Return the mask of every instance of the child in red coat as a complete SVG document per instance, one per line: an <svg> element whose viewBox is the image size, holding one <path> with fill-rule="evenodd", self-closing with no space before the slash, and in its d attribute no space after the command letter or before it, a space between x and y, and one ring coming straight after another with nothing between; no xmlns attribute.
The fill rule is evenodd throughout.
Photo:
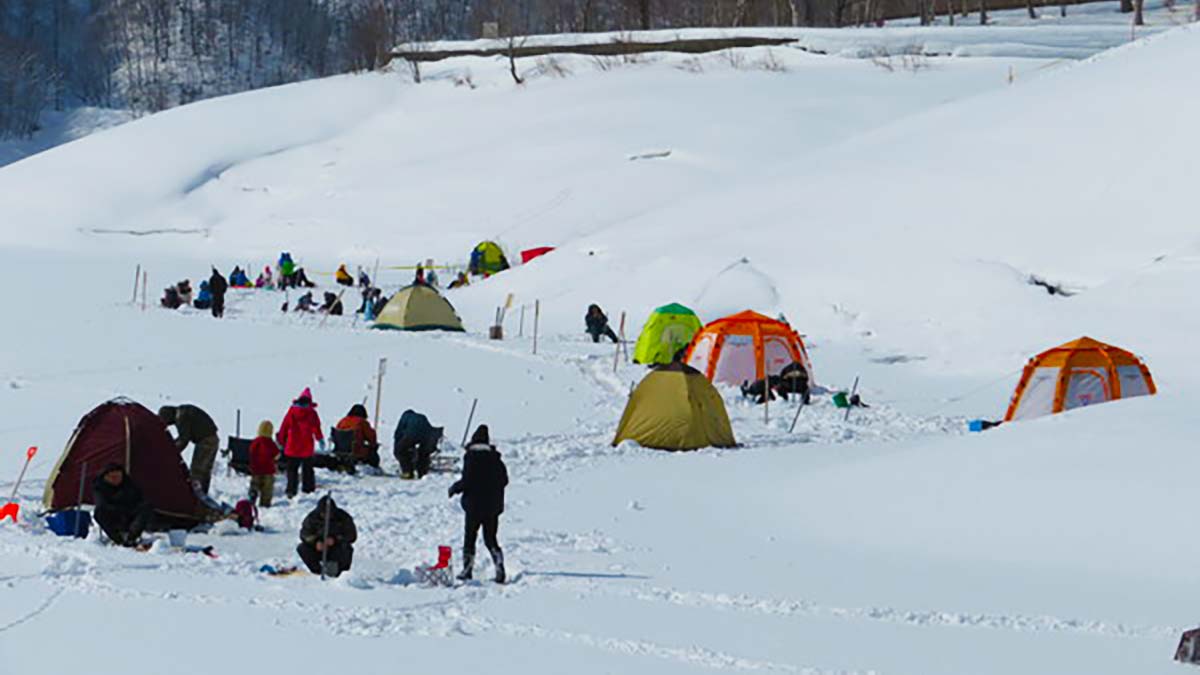
<svg viewBox="0 0 1200 675"><path fill-rule="evenodd" d="M313 457L315 445L319 442L322 453L325 451L325 442L321 427L321 422L310 390L306 388L292 404L285 416L275 439L283 448L287 472L287 484L286 493L289 499L295 497L297 493L298 473L300 478L300 489L307 494L315 491L314 463Z"/></svg>
<svg viewBox="0 0 1200 675"><path fill-rule="evenodd" d="M272 421L265 420L260 423L257 436L252 442L249 449L250 482L249 495L251 503L258 502L261 507L270 507L272 502L275 477L277 470L276 459L279 454L279 449L272 437L274 431Z"/></svg>

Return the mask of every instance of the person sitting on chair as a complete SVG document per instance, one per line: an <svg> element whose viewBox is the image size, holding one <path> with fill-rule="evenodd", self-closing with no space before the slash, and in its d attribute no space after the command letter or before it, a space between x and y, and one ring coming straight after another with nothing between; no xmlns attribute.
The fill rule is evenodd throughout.
<svg viewBox="0 0 1200 675"><path fill-rule="evenodd" d="M353 556L353 545L357 538L357 530L353 518L345 511L337 506L329 494L319 499L315 508L304 518L300 532L301 543L297 546L297 552L309 570L316 575L324 572L327 576L336 577L351 568ZM322 559L326 565L322 571Z"/></svg>
<svg viewBox="0 0 1200 675"><path fill-rule="evenodd" d="M430 469L432 455L436 452L438 442L442 436L443 427L433 427L425 415L409 409L402 414L395 430L393 452L401 468L401 478L407 480L423 477Z"/></svg>
<svg viewBox="0 0 1200 675"><path fill-rule="evenodd" d="M95 478L92 486L95 503L93 517L107 536L117 545L132 547L139 544L143 532L149 524L153 514L153 509L145 499L142 492L128 475L121 464L111 463Z"/></svg>
<svg viewBox="0 0 1200 675"><path fill-rule="evenodd" d="M344 418L338 422L335 428L336 432L349 432L350 438L349 447L344 450L340 446L336 433L334 439L335 453L348 452L356 463L364 464L379 469L380 461L376 431L372 427L367 418L367 412L364 405L355 403Z"/></svg>

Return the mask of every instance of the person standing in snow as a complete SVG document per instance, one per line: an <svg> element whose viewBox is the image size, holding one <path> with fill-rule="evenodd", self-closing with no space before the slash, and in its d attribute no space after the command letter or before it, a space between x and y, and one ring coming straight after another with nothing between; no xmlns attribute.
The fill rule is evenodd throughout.
<svg viewBox="0 0 1200 675"><path fill-rule="evenodd" d="M228 289L228 282L214 266L209 281L209 288L212 298L211 313L216 318L222 318L224 314L225 304L225 296Z"/></svg>
<svg viewBox="0 0 1200 675"><path fill-rule="evenodd" d="M272 505L279 447L273 439L274 426L270 420L264 420L259 424L257 437L253 440L249 448L249 461L250 479L249 496L251 503L257 502L260 507L268 508Z"/></svg>
<svg viewBox="0 0 1200 675"><path fill-rule="evenodd" d="M192 480L197 483L201 492L207 494L210 486L213 467L220 443L216 424L206 412L197 406L189 404L184 404L177 406L162 406L157 413L166 426L175 426L177 431L175 445L181 454L189 444L195 444L189 469Z"/></svg>
<svg viewBox="0 0 1200 675"><path fill-rule="evenodd" d="M606 336L611 339L613 343L618 343L618 338L609 325L608 318L602 310L596 303L589 306L585 319L586 331L591 337L594 343L598 343L601 336Z"/></svg>
<svg viewBox="0 0 1200 675"><path fill-rule="evenodd" d="M357 529L352 517L344 510L338 507L329 494L320 498L316 506L303 520L300 532L301 541L296 551L312 574L321 574L323 570L321 565L323 555L326 562L324 572L327 576L336 577L351 568L353 556L353 545L357 538Z"/></svg>
<svg viewBox="0 0 1200 675"><path fill-rule="evenodd" d="M465 453L461 478L449 488L449 497L461 494L461 503L465 513L465 535L463 549L463 570L457 578L464 581L472 578L478 530L483 529L484 541L492 557L495 567L495 583L504 583L506 579L503 555L497 539L499 518L504 509L504 497L508 479L506 467L498 451L490 442L488 425L480 425L473 434Z"/></svg>
<svg viewBox="0 0 1200 675"><path fill-rule="evenodd" d="M305 494L312 493L315 489L315 480L313 464L314 445L318 442L323 453L325 449L325 440L321 429L322 425L310 389L305 388L299 397L293 402L281 424L276 437L277 442L282 446L286 464L287 479L286 492L289 499L297 495L298 474L300 475L301 489Z"/></svg>
<svg viewBox="0 0 1200 675"><path fill-rule="evenodd" d="M110 540L121 546L137 546L140 542L141 536L153 516L153 509L145 499L142 492L128 475L122 465L115 463L108 465L95 479L92 486L95 503L93 517Z"/></svg>

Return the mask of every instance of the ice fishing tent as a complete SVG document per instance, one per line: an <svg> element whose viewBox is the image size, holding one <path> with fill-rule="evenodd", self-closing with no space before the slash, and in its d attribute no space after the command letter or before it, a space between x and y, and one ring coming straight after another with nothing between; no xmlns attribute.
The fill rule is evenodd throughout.
<svg viewBox="0 0 1200 675"><path fill-rule="evenodd" d="M80 506L80 483L82 479L82 504L94 504L92 482L108 464L117 463L123 466L157 513L160 521L169 521L173 526L190 527L205 521L209 512L194 492L188 470L163 421L154 413L137 403L127 399L115 399L97 407L82 418L47 481L43 499L45 508L51 512Z"/></svg>
<svg viewBox="0 0 1200 675"><path fill-rule="evenodd" d="M487 276L509 269L510 265L503 251L497 243L490 241L483 241L472 250L469 266L469 272L473 274Z"/></svg>
<svg viewBox="0 0 1200 675"><path fill-rule="evenodd" d="M376 317L374 328L395 330L414 331L440 330L464 332L461 320L452 305L434 289L424 284L416 284L402 289L393 296Z"/></svg>
<svg viewBox="0 0 1200 675"><path fill-rule="evenodd" d="M670 363L677 352L687 347L696 333L702 328L702 323L692 310L678 303L673 303L656 308L651 314L643 326L635 347L634 362L649 365Z"/></svg>
<svg viewBox="0 0 1200 675"><path fill-rule="evenodd" d="M815 382L811 363L799 334L783 321L775 320L752 311L745 311L711 322L695 335L688 349L686 362L703 373L714 382L738 385L744 382L760 380L766 375L777 375L792 362L800 362L808 372L810 382Z"/></svg>
<svg viewBox="0 0 1200 675"><path fill-rule="evenodd" d="M1005 421L1028 419L1122 398L1155 394L1156 387L1148 369L1138 357L1127 351L1087 337L1083 337L1035 355L1026 365L1005 416Z"/></svg>
<svg viewBox="0 0 1200 675"><path fill-rule="evenodd" d="M633 440L645 447L667 450L690 450L705 447L733 447L736 443L721 396L701 372L680 363L673 363L666 366L655 367L636 387L628 401L613 441L614 446L625 440Z"/></svg>

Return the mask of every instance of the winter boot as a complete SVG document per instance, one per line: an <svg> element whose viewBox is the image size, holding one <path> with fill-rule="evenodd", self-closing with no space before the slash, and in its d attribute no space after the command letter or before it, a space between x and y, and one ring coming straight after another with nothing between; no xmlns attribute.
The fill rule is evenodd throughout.
<svg viewBox="0 0 1200 675"><path fill-rule="evenodd" d="M401 472L401 479L406 480L413 480L415 477L413 472Z"/></svg>
<svg viewBox="0 0 1200 675"><path fill-rule="evenodd" d="M502 584L506 583L506 574L502 550L498 548L490 550L495 569L495 575L494 579L495 583Z"/></svg>
<svg viewBox="0 0 1200 675"><path fill-rule="evenodd" d="M463 558L463 570L457 577L458 580L463 581L470 581L473 577L473 571L474 555L470 554L464 553Z"/></svg>

